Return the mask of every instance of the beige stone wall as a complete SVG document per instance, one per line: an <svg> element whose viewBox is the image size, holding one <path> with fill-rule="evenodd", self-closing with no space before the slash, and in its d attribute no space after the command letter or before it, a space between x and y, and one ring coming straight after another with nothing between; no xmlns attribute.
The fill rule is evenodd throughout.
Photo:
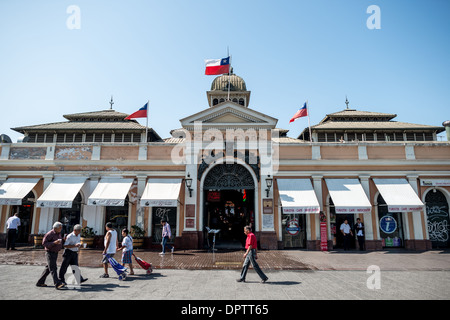
<svg viewBox="0 0 450 320"><path fill-rule="evenodd" d="M306 160L310 160L312 157L312 150L310 146L280 146L279 150L280 158L281 159L293 159Z"/></svg>
<svg viewBox="0 0 450 320"><path fill-rule="evenodd" d="M367 151L367 155L369 159L406 159L406 155L404 146L368 146L366 147Z"/></svg>
<svg viewBox="0 0 450 320"><path fill-rule="evenodd" d="M426 145L422 146L415 146L415 153L416 159L442 159L449 160L450 158L450 147L445 147L429 145Z"/></svg>
<svg viewBox="0 0 450 320"><path fill-rule="evenodd" d="M138 160L139 148L138 146L102 146L100 156L100 160Z"/></svg>
<svg viewBox="0 0 450 320"><path fill-rule="evenodd" d="M358 159L358 146L348 145L341 144L343 145L331 146L322 146L320 147L321 159L334 159L338 160L343 159Z"/></svg>

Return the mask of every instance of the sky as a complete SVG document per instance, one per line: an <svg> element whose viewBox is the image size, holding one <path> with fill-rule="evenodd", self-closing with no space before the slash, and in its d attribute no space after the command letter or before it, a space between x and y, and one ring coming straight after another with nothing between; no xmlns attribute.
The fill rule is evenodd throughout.
<svg viewBox="0 0 450 320"><path fill-rule="evenodd" d="M133 113L150 100L149 125L163 138L170 137L170 130L181 127L179 120L209 107L205 96L215 76L204 76L204 59L226 58L228 46L231 55L234 72L243 78L251 95L249 107L278 119L277 127L289 130L288 136L296 137L309 125L305 117L289 125L289 120L307 99L309 104L311 125L317 124L327 114L344 110L347 95L350 109L397 114L396 121L441 126L443 121L450 120L450 0L295 0L244 0L165 0L120 0L0 0L0 132L9 135L14 143L22 135L9 128L22 126L65 121L62 115L108 109L110 97L114 96L114 110L126 113ZM380 10L379 29L369 29L366 21L374 16L367 8L375 4ZM68 9L73 5L79 9L79 20L74 20L74 12ZM68 28L74 21L79 23L79 29ZM145 125L144 119L138 121Z"/></svg>

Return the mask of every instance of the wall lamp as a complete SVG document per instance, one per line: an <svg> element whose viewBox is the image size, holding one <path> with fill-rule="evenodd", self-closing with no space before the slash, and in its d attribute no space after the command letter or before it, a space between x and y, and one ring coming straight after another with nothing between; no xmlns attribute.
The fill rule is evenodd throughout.
<svg viewBox="0 0 450 320"><path fill-rule="evenodd" d="M267 179L266 177L266 183L267 189L265 190L267 193L267 197L269 197L269 193L272 186L273 181L272 177L271 179L269 174Z"/></svg>
<svg viewBox="0 0 450 320"><path fill-rule="evenodd" d="M187 179L186 177L185 180L186 186L189 191L189 196L192 197L192 193L193 189L191 188L192 184L192 178L190 178L190 174L188 173Z"/></svg>

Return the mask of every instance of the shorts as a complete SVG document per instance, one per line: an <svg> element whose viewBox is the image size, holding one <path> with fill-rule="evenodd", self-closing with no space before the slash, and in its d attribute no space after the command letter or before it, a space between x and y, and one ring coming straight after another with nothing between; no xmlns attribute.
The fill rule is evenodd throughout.
<svg viewBox="0 0 450 320"><path fill-rule="evenodd" d="M114 253L110 254L112 253L105 255L103 255L102 262L101 260L102 264L107 264L109 263L108 256L112 258L113 258L115 254Z"/></svg>
<svg viewBox="0 0 450 320"><path fill-rule="evenodd" d="M132 260L133 250L126 250L128 251L123 251L122 256L122 263L125 264L125 263L128 264L132 263Z"/></svg>

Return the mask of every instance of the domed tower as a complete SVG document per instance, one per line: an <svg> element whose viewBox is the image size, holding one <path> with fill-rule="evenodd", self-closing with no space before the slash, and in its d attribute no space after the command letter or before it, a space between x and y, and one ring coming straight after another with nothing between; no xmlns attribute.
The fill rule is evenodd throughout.
<svg viewBox="0 0 450 320"><path fill-rule="evenodd" d="M234 74L232 69L230 74L225 74L217 77L213 80L210 91L207 91L207 95L209 106L212 107L224 102L228 101L228 92L230 101L248 108L250 97L250 91L247 91L245 81L240 77Z"/></svg>

